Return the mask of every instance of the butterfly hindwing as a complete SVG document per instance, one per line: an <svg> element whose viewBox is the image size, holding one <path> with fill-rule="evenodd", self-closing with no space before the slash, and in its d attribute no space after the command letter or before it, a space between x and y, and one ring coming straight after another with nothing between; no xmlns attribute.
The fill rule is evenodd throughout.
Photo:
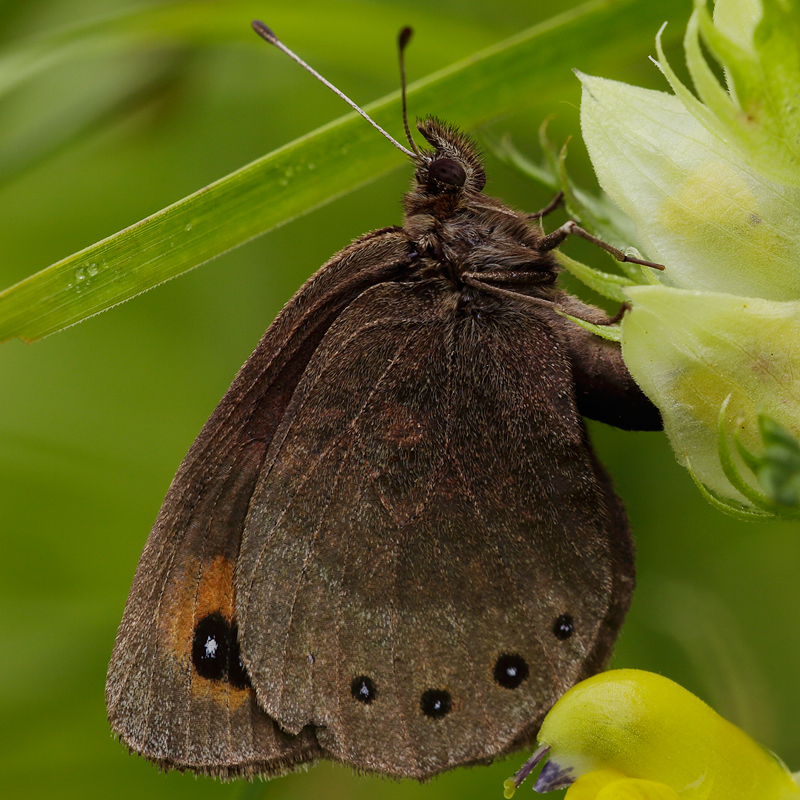
<svg viewBox="0 0 800 800"><path fill-rule="evenodd" d="M533 736L544 713L564 690L605 661L629 600L633 584L632 548L623 512L587 443L563 346L550 321L519 307L490 303L484 314L462 313L456 292L444 281L376 285L353 302L330 329L308 366L267 455L246 522L236 582L243 651L261 706L289 732L313 724L324 753L366 770L423 778L460 764L489 760Z"/></svg>

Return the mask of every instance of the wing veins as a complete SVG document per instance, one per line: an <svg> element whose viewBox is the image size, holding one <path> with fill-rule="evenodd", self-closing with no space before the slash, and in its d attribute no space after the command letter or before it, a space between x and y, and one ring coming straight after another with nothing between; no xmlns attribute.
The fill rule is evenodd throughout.
<svg viewBox="0 0 800 800"><path fill-rule="evenodd" d="M273 524L270 532L253 563L257 566L252 569L247 589L247 595L251 593L257 570L256 567L261 563L266 552L270 547L276 530L299 496L302 490L315 474L325 456L343 439L350 434L387 374L395 364L399 357L410 345L407 341L394 355L363 403L346 428L334 437L319 454L314 462L309 467L308 472L304 475L292 497ZM347 340L351 341L365 328L361 328ZM401 320L396 324L409 324L408 320ZM287 435L292 425L288 425L286 431ZM368 327L380 327L377 323ZM285 441L286 436L284 434L281 444Z"/></svg>

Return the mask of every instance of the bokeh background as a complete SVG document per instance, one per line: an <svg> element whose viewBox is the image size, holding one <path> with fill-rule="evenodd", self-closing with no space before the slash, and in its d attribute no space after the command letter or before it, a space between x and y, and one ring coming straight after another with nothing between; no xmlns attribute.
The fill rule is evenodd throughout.
<svg viewBox="0 0 800 800"><path fill-rule="evenodd" d="M105 671L137 559L173 474L196 434L272 318L307 276L337 250L367 230L401 222L400 199L411 174L405 167L139 298L31 346L15 340L0 346L0 790L6 798L127 798L471 798L500 797L503 781L523 761L524 753L491 766L453 771L425 785L359 777L347 768L326 764L269 783L226 783L174 773L165 775L112 740L103 709ZM248 31L251 17L261 16L323 73L357 100L367 103L397 88L395 36L402 24L417 28L408 56L411 81L577 4L570 0L344 0L340 2L220 2L182 4L183 13L201 15L221 5L241 7L242 34L211 36L190 46L161 45L135 54L92 53L25 81L0 102L0 289L102 238L343 113L341 102ZM613 664L655 670L683 683L800 770L800 610L798 525L740 523L706 506L658 433L625 433L592 423L593 439L626 504L637 541L639 586ZM553 140L572 138L569 162L574 177L590 186L594 178L580 139L577 79L553 75L565 88L557 103L521 96L519 112L476 132L479 138L511 132L518 147L536 156L538 125L550 114ZM0 0L0 56L49 31L132 9L126 0ZM655 30L641 30L641 49L620 53L609 36L607 76L661 89L666 84L649 61ZM548 195L488 155L489 191L528 211L545 205ZM657 0L670 24L682 29L690 9L689 0ZM566 247L573 256L605 266L601 256L579 242Z"/></svg>

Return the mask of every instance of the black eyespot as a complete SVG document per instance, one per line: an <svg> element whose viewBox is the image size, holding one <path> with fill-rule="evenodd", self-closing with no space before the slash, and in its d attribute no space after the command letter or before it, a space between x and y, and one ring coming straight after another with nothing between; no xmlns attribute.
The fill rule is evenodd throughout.
<svg viewBox="0 0 800 800"><path fill-rule="evenodd" d="M238 639L238 628L236 623L231 624L217 611L201 619L195 629L192 650L192 662L198 674L205 679L219 681L227 679L234 688L239 689L249 688L251 684L241 657Z"/></svg>
<svg viewBox="0 0 800 800"><path fill-rule="evenodd" d="M425 715L434 719L439 719L447 715L452 708L452 698L447 690L429 689L424 692L421 697L421 709Z"/></svg>
<svg viewBox="0 0 800 800"><path fill-rule="evenodd" d="M227 676L230 650L230 625L219 612L215 612L202 619L195 628L192 650L192 660L195 668L201 677L211 680L221 680Z"/></svg>
<svg viewBox="0 0 800 800"><path fill-rule="evenodd" d="M554 621L553 628L553 632L556 637L561 640L565 640L571 637L574 631L574 622L572 616L568 614L563 614Z"/></svg>
<svg viewBox="0 0 800 800"><path fill-rule="evenodd" d="M354 699L365 704L370 704L376 699L377 693L374 682L367 676L361 676L355 677L351 684L351 693Z"/></svg>
<svg viewBox="0 0 800 800"><path fill-rule="evenodd" d="M433 161L429 166L428 171L429 179L448 185L456 187L460 187L464 185L466 181L466 172L463 166L457 160L446 158L441 158Z"/></svg>
<svg viewBox="0 0 800 800"><path fill-rule="evenodd" d="M517 654L503 654L498 659L495 666L494 677L498 684L507 689L516 689L529 675L529 669L525 660Z"/></svg>

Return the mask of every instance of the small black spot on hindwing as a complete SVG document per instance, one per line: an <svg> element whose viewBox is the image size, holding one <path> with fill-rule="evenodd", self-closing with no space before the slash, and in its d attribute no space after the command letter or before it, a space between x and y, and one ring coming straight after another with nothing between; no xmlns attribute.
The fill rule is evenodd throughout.
<svg viewBox="0 0 800 800"><path fill-rule="evenodd" d="M351 684L351 693L354 699L365 704L370 704L376 699L377 693L374 682L367 676L361 676L354 678Z"/></svg>
<svg viewBox="0 0 800 800"><path fill-rule="evenodd" d="M563 641L571 637L574 632L574 622L572 616L568 614L562 614L553 622L553 634L559 639Z"/></svg>
<svg viewBox="0 0 800 800"><path fill-rule="evenodd" d="M494 677L497 683L501 686L507 689L516 689L529 675L529 668L525 660L519 654L503 654L498 659L495 666Z"/></svg>
<svg viewBox="0 0 800 800"><path fill-rule="evenodd" d="M424 692L421 697L421 708L424 714L429 717L435 719L439 719L447 715L452 708L452 699L450 693L445 690L429 689Z"/></svg>

